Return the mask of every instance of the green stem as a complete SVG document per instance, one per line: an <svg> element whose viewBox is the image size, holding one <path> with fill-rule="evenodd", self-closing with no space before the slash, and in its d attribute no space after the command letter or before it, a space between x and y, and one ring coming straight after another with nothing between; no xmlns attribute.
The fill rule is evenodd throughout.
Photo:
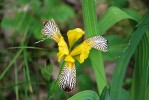
<svg viewBox="0 0 149 100"><path fill-rule="evenodd" d="M18 50L17 54L15 56L9 64L5 69L0 76L0 80L1 80L8 70L9 70L12 65L20 55L23 50L24 49L19 49L21 50Z"/></svg>
<svg viewBox="0 0 149 100"><path fill-rule="evenodd" d="M95 0L82 0L83 12L84 21L85 27L86 36L89 38L90 37L98 34L97 23L96 9L95 4ZM93 68L97 83L99 94L103 93L102 92L102 91L107 84L105 74L104 66L101 52L96 50L92 50L90 54L90 58L92 63Z"/></svg>
<svg viewBox="0 0 149 100"><path fill-rule="evenodd" d="M15 84L19 84L18 83L18 70L17 72L18 68L17 70L17 65L15 63ZM16 85L15 88L15 90L16 100L19 100L18 87L18 85Z"/></svg>
<svg viewBox="0 0 149 100"><path fill-rule="evenodd" d="M25 69L26 73L26 77L28 84L29 89L32 94L33 92L31 82L30 76L28 63L27 58L26 49L24 49L23 53L24 55L24 59L25 67L26 71Z"/></svg>
<svg viewBox="0 0 149 100"><path fill-rule="evenodd" d="M62 68L63 68L65 63L63 62L65 61L61 61L60 66L60 71L56 80L54 87L52 89L48 86L50 85L48 80L48 83L47 81L48 93L47 100L50 100L50 98L52 95L52 94L55 90L57 83L58 85L58 80L60 73L61 75ZM50 90L51 90L51 91L50 92Z"/></svg>
<svg viewBox="0 0 149 100"><path fill-rule="evenodd" d="M47 100L50 100L51 96L52 95L50 89L51 91L50 83L51 85L50 81L45 82L47 83L48 92L47 95Z"/></svg>
<svg viewBox="0 0 149 100"><path fill-rule="evenodd" d="M28 99L27 86L26 82L27 83L26 75L24 74L26 74L25 67L23 67L24 78L25 84L23 86L24 90L25 94L24 92L25 98L23 99L27 100L28 100Z"/></svg>

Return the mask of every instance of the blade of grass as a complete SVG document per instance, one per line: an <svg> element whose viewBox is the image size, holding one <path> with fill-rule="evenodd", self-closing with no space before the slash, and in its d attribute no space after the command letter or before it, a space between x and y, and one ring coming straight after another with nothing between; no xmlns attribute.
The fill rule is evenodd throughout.
<svg viewBox="0 0 149 100"><path fill-rule="evenodd" d="M4 70L1 74L0 76L0 80L3 78L6 73L10 68L12 65L13 64L14 64L17 59L20 55L22 53L23 49L19 49L21 50L18 50L17 54L15 56L12 60Z"/></svg>
<svg viewBox="0 0 149 100"><path fill-rule="evenodd" d="M51 89L48 89L48 93L47 100L50 100L50 98L54 92L56 88L56 87L58 84L58 79L61 73L62 69L64 66L65 62L62 60L60 63L60 71L55 82L54 86L52 87L53 86L49 87L51 86L46 86Z"/></svg>
<svg viewBox="0 0 149 100"><path fill-rule="evenodd" d="M93 0L82 0L83 14L85 28L86 36L89 37L96 35L97 35L98 31L97 26L97 18L96 14L95 1ZM92 63L92 65L96 79L99 93L100 95L102 92L102 91L107 84L105 74L104 66L101 52L96 50L92 50L90 54L90 58Z"/></svg>
<svg viewBox="0 0 149 100"><path fill-rule="evenodd" d="M133 18L133 20L137 21L138 23L140 21L142 17L137 11L127 8L128 9L123 9L125 13L126 13Z"/></svg>
<svg viewBox="0 0 149 100"><path fill-rule="evenodd" d="M23 53L24 63L25 68L24 72L25 70L24 76L25 74L25 82L27 82L28 87L25 91L26 93L29 87L30 94L31 92L30 98L31 96L31 100L32 100L32 95L33 97L32 93L33 93L31 82L29 70L28 61L27 52L25 48L23 49ZM24 37L22 41L21 46L22 47L26 47L27 41L24 40L28 39L26 38L30 36L30 34L27 35L29 27L27 27L25 34L24 32ZM28 97L28 96L27 95L27 97Z"/></svg>
<svg viewBox="0 0 149 100"><path fill-rule="evenodd" d="M26 75L26 71L24 70L26 70L24 66L23 68L24 78L24 84L23 85L24 91L25 95L24 93L25 97L25 98L23 99L28 100L28 95L27 90L28 92L27 84L28 84Z"/></svg>
<svg viewBox="0 0 149 100"><path fill-rule="evenodd" d="M7 49L22 49L20 48L26 49L30 49L43 50L50 50L48 49L36 47L32 47L26 46L27 47L23 46L25 47L22 46L20 47L10 47Z"/></svg>
<svg viewBox="0 0 149 100"><path fill-rule="evenodd" d="M147 27L147 24L149 24L149 13L147 13L143 18L141 22L138 24L138 28L136 30L132 35L128 44L128 48L127 46L126 48L123 52L118 62L115 70L114 73L111 84L111 89L110 94L111 100L120 100L120 93L122 86L122 85L124 78L127 67L128 64L130 59L137 47L137 46L142 38L144 34Z"/></svg>
<svg viewBox="0 0 149 100"><path fill-rule="evenodd" d="M28 84L30 92L33 93L31 82L29 70L28 62L27 58L28 60L26 50L24 48L23 52L24 58L25 67L26 71L25 69L26 75L26 77Z"/></svg>
<svg viewBox="0 0 149 100"><path fill-rule="evenodd" d="M0 81L6 73L10 68L12 65L12 63L13 65L18 57L19 57L23 50L23 48L19 49L21 50L18 50L17 54L15 56L8 65L5 69L0 75ZM16 27L21 27L19 26L23 23L22 22L26 16L26 14L25 12L22 18ZM23 38L20 44L21 45L24 41L26 37L23 37ZM25 33L26 34L28 30L28 27L27 30ZM23 35L24 35L24 34L23 33Z"/></svg>
<svg viewBox="0 0 149 100"><path fill-rule="evenodd" d="M109 92L109 88L106 86L105 86L101 94L100 99L101 100L108 100Z"/></svg>
<svg viewBox="0 0 149 100"><path fill-rule="evenodd" d="M141 20L138 18L136 19L132 17L122 10L117 7L110 7L104 14L100 20L98 22L98 29L99 29L98 33L101 35L102 35L112 26L116 23L122 20L127 19L132 19L136 21L137 21Z"/></svg>
<svg viewBox="0 0 149 100"><path fill-rule="evenodd" d="M148 76L149 70L149 53L148 55L149 47L148 49L149 43L149 38L147 36L148 33L146 33L141 41L138 46L135 57L135 65L133 78L132 89L131 88L132 92L132 100L147 100L146 96L146 92L149 91L148 86L149 88L149 74Z"/></svg>
<svg viewBox="0 0 149 100"><path fill-rule="evenodd" d="M149 96L149 87L148 85L147 90L145 94L145 100L148 100ZM149 68L149 65L148 66Z"/></svg>
<svg viewBox="0 0 149 100"><path fill-rule="evenodd" d="M18 82L18 73L17 69L18 71L17 66L15 63L15 85L16 83L15 90L16 100L19 100L18 88L18 84L17 86Z"/></svg>

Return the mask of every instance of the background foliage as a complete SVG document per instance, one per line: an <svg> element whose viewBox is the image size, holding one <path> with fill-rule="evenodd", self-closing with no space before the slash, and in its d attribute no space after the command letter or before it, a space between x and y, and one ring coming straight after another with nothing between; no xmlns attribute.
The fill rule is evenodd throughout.
<svg viewBox="0 0 149 100"><path fill-rule="evenodd" d="M50 100L52 99L57 100L66 100L64 99L73 100L111 100L148 100L149 96L149 56L148 52L149 46L149 15L146 0L141 1L129 0L96 0L96 2L93 0L34 0L19 0L17 1L1 0L0 5L0 20L1 24L0 31L0 100ZM70 93L66 93L60 89L57 84L57 78L59 71L63 64L57 62L56 54L57 52L57 45L49 39L47 39L43 42L37 44L35 43L45 37L41 34L42 24L45 20L51 19L51 18L55 19L60 29L63 36L66 37L67 30L79 27L85 29L86 35L80 41L80 42L86 38L96 35L103 35L108 40L109 46L108 52L104 53L96 50L92 50L88 59L81 65L76 61L77 79L77 84L75 89Z"/></svg>

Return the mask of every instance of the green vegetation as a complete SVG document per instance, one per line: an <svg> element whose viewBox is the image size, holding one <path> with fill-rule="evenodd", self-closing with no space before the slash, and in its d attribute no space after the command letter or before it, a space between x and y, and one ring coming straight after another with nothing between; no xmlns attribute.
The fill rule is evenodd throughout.
<svg viewBox="0 0 149 100"><path fill-rule="evenodd" d="M103 5L107 4L106 8L100 16L98 12L98 6L103 4L98 0L84 0L77 2L72 2L68 0L31 0L6 1L2 0L0 7L0 16L1 14L0 20L1 24L0 31L0 46L2 47L0 50L0 100L64 100L138 100L148 100L149 96L149 28L149 14L146 9L141 13L128 7L129 1L123 0L104 1ZM49 39L45 39L43 42L35 43L45 38L41 31L43 21L53 18L57 22L63 36L66 38L66 32L77 27L81 27L85 32L85 36L78 42L82 42L83 38L88 38L97 35L103 35L108 41L109 50L107 52L103 52L93 49L92 49L88 59L87 58L83 64L76 62L77 79L77 83L75 88L72 92L68 93L65 92L60 89L57 82L60 71L64 65L62 60L59 64L57 61L56 54L58 50L57 48L57 44ZM110 72L106 68L111 67L115 71L110 76L110 80L108 75ZM111 64L114 63L114 66Z"/></svg>

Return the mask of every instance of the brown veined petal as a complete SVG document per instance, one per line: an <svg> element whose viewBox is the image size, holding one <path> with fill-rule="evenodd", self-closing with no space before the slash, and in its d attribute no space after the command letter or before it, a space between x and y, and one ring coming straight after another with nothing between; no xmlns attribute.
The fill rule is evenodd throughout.
<svg viewBox="0 0 149 100"><path fill-rule="evenodd" d="M86 40L85 40L91 47L96 49L99 50L106 52L108 49L108 42L104 37L100 36L94 36L90 38Z"/></svg>
<svg viewBox="0 0 149 100"><path fill-rule="evenodd" d="M73 90L75 86L76 82L76 71L75 64L73 63L66 62L65 66L63 68L59 77L59 84L60 88L66 92L69 92Z"/></svg>
<svg viewBox="0 0 149 100"><path fill-rule="evenodd" d="M53 19L51 19L49 20L45 22L44 21L44 26L42 30L41 31L43 34L56 41L57 42L58 42L61 35L60 31L57 25Z"/></svg>

